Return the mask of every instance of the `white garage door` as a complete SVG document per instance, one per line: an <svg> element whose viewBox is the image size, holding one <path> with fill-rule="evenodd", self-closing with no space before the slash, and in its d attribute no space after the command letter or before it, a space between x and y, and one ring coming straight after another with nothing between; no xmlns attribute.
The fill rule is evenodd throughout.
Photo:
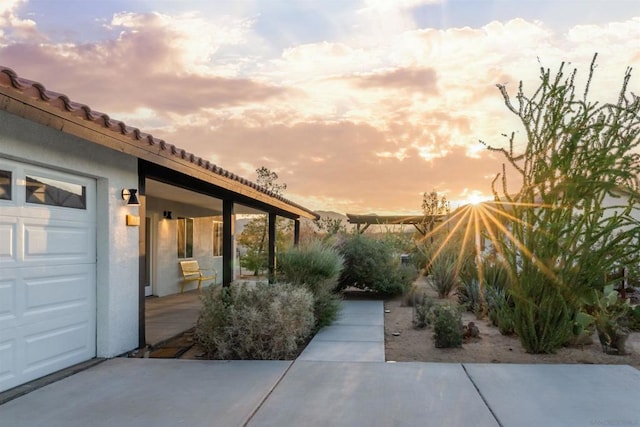
<svg viewBox="0 0 640 427"><path fill-rule="evenodd" d="M96 258L95 180L6 160L0 159L0 392L93 357L96 352Z"/></svg>

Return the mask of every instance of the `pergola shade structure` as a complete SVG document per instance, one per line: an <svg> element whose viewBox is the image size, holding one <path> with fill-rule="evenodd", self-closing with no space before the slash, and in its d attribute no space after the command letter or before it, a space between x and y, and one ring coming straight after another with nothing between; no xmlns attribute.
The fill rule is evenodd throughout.
<svg viewBox="0 0 640 427"><path fill-rule="evenodd" d="M444 221L448 215L376 215L374 214L366 215L346 214L348 218L348 222L356 225L357 233L363 233L370 225L412 225L425 237L429 231L433 231L434 224Z"/></svg>

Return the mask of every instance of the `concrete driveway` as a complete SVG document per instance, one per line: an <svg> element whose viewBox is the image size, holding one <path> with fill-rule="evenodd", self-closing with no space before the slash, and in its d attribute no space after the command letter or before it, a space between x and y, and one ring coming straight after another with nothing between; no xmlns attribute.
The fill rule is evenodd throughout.
<svg viewBox="0 0 640 427"><path fill-rule="evenodd" d="M296 361L203 361L119 358L111 360L11 401L0 406L0 426L22 427L193 426L413 426L639 426L640 372L628 366L567 365L475 365L423 363L333 362Z"/></svg>
<svg viewBox="0 0 640 427"><path fill-rule="evenodd" d="M629 366L609 365L549 365L384 363L384 340L381 333L383 308L380 301L347 301L338 322L318 334L296 361L205 361L162 359L113 359L0 405L0 427L24 427L181 426L372 426L503 426L507 427L538 426L640 426L640 371Z"/></svg>

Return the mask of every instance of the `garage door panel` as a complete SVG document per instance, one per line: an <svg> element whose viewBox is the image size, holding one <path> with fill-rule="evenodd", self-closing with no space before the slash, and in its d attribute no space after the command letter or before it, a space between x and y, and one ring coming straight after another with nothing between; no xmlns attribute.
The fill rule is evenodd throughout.
<svg viewBox="0 0 640 427"><path fill-rule="evenodd" d="M28 272L29 276L24 278L23 294L25 303L23 313L25 322L37 321L36 317L66 314L64 312L76 312L80 310L91 310L94 306L93 301L95 300L93 288L87 285L92 283L95 270L94 265L85 265L63 266L47 268L38 268Z"/></svg>
<svg viewBox="0 0 640 427"><path fill-rule="evenodd" d="M62 262L66 263L77 262L95 262L95 246L93 237L95 233L93 227L80 226L76 224L44 223L26 221L24 225L24 262Z"/></svg>
<svg viewBox="0 0 640 427"><path fill-rule="evenodd" d="M15 377L16 357L16 344L15 340L9 340L7 341L0 342L0 384L4 381L8 381Z"/></svg>
<svg viewBox="0 0 640 427"><path fill-rule="evenodd" d="M16 290L17 280L13 279L8 280L0 280L0 332L3 328L3 323L8 323L8 321L17 317L17 307L16 300L17 288Z"/></svg>
<svg viewBox="0 0 640 427"><path fill-rule="evenodd" d="M33 372L62 364L69 366L67 362L77 360L82 361L93 356L92 340L87 340L93 325L86 321L86 316L74 316L69 318L59 319L48 324L46 329L36 325L26 328L24 342L25 350L24 373ZM37 332L30 334L29 329Z"/></svg>
<svg viewBox="0 0 640 427"><path fill-rule="evenodd" d="M17 249L17 227L18 225L16 220L12 221L6 219L0 218L0 265L4 265L16 263L17 261L16 257L18 252Z"/></svg>

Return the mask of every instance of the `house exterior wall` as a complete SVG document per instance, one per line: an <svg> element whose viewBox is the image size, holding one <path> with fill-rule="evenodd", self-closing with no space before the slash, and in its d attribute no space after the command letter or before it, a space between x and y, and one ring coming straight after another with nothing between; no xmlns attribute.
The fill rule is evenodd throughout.
<svg viewBox="0 0 640 427"><path fill-rule="evenodd" d="M193 257L183 259L197 259L201 268L214 268L218 274L216 283L222 283L222 256L213 256L213 220L221 214L215 211L211 211L197 207L161 199L147 197L147 215L152 218L152 227L155 227L155 245L152 294L160 297L179 293L182 275L178 264L182 259L177 256L177 217L194 218ZM197 289L197 282L192 282L185 285L184 291ZM172 220L163 219L163 211L172 211ZM203 283L203 287L211 284Z"/></svg>
<svg viewBox="0 0 640 427"><path fill-rule="evenodd" d="M97 239L96 353L98 357L112 357L137 347L138 341L138 243L139 227L126 227L125 220L126 214L138 214L137 207L126 207L120 196L122 188L138 188L137 159L97 145L0 110L0 155L10 159L93 178L97 181L96 205L97 215Z"/></svg>

